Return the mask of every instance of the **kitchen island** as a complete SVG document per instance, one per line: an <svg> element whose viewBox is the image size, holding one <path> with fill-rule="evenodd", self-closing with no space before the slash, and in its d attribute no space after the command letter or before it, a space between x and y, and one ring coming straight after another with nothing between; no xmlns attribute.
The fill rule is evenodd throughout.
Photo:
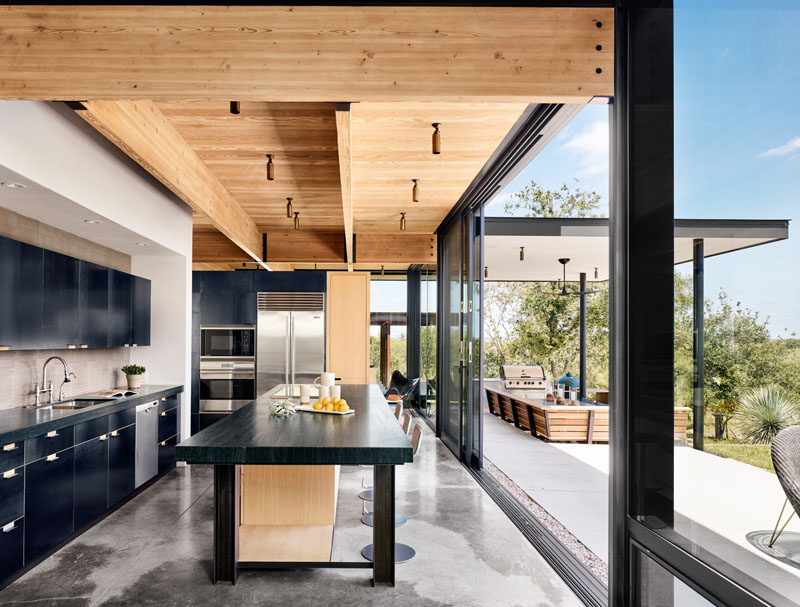
<svg viewBox="0 0 800 607"><path fill-rule="evenodd" d="M236 582L240 568L351 567L372 567L374 584L394 584L395 465L411 462L413 457L411 444L394 417L377 385L353 384L342 386L342 396L354 412L351 416L304 412L285 417L271 416L272 395L285 393L286 386L279 385L256 400L177 446L176 459L192 464L213 464L215 500L213 581ZM319 516L330 517L330 507L335 508L339 465L374 465L374 562L331 562L329 557L332 527L307 517ZM243 524L241 517L256 516L270 524ZM314 542L327 549L328 559L315 557Z"/></svg>

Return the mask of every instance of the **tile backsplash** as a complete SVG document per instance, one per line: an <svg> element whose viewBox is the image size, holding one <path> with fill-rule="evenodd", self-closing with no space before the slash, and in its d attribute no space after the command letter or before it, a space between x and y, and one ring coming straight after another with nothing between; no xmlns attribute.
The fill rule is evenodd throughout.
<svg viewBox="0 0 800 607"><path fill-rule="evenodd" d="M65 397L76 396L126 385L126 379L119 369L130 362L131 350L127 348L102 349L11 351L0 352L0 410L32 404L35 402L34 388L37 382L41 382L42 365L50 356L57 355L65 359L70 369L77 377L70 383L64 385ZM47 373L48 381L53 380L54 398L57 400L63 377L63 369L60 362L52 361L48 366ZM47 400L47 395L43 394L42 399Z"/></svg>

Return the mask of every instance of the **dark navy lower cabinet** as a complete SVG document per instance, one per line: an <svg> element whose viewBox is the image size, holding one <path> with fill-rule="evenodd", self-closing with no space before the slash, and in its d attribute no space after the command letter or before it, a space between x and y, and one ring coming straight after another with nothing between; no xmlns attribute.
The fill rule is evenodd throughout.
<svg viewBox="0 0 800 607"><path fill-rule="evenodd" d="M177 444L177 436L173 436L160 442L158 448L158 474L162 474L175 466L175 448Z"/></svg>
<svg viewBox="0 0 800 607"><path fill-rule="evenodd" d="M113 430L109 433L108 448L108 507L112 507L129 496L134 491L135 483L135 446L136 428L134 424L123 428Z"/></svg>
<svg viewBox="0 0 800 607"><path fill-rule="evenodd" d="M25 564L34 561L58 545L73 533L73 506L74 448L70 448L48 455L27 465L25 471Z"/></svg>
<svg viewBox="0 0 800 607"><path fill-rule="evenodd" d="M6 580L19 571L24 566L24 518L19 518L4 525L0 531L0 575L0 588L4 584Z"/></svg>
<svg viewBox="0 0 800 607"><path fill-rule="evenodd" d="M74 448L74 525L76 531L85 527L104 514L108 507L109 473L109 441L108 434L104 434L78 444Z"/></svg>

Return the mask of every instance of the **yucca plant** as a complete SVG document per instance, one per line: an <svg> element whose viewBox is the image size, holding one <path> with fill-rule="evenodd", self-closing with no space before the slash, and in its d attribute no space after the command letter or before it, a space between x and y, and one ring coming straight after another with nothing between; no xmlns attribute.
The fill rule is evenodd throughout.
<svg viewBox="0 0 800 607"><path fill-rule="evenodd" d="M744 441L754 444L770 444L775 436L783 429L789 426L800 424L800 405L795 398L777 386L764 386L747 391L742 397L741 403L735 416L737 426L741 432Z"/></svg>

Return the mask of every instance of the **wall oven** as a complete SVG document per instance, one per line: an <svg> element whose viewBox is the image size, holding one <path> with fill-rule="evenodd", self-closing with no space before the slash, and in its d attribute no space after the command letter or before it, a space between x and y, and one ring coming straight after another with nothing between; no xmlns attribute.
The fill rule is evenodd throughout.
<svg viewBox="0 0 800 607"><path fill-rule="evenodd" d="M227 357L223 359L201 359L200 366L200 378L199 413L229 413L255 400L255 360L251 357L243 357L237 358Z"/></svg>
<svg viewBox="0 0 800 607"><path fill-rule="evenodd" d="M220 325L218 326L201 326L201 359L208 358L255 358L255 327L251 325Z"/></svg>

